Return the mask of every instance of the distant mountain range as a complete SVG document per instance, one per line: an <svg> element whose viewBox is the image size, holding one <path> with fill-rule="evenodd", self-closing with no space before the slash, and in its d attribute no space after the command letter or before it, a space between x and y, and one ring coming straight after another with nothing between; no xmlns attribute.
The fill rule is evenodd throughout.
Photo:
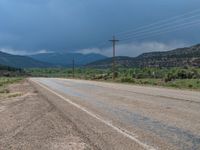
<svg viewBox="0 0 200 150"><path fill-rule="evenodd" d="M94 61L95 61L107 58L107 57L102 55L96 54L88 54L70 53L50 53L40 54L29 56L25 56L13 55L1 52L0 53L0 65L2 65L19 68L38 68L57 67L71 67L73 58L75 59L75 65L78 66L83 66Z"/></svg>
<svg viewBox="0 0 200 150"><path fill-rule="evenodd" d="M29 56L32 58L36 60L44 62L58 66L60 66L71 67L73 62L72 63L74 57L76 67L77 66L83 66L89 63L100 60L105 59L108 57L98 54L92 54L94 53L89 54L71 53L43 53L45 54L40 54Z"/></svg>
<svg viewBox="0 0 200 150"><path fill-rule="evenodd" d="M1 52L0 53L0 65L10 66L11 67L22 68L26 68L41 67L39 68L44 67L49 67L53 65L47 63L35 60L30 57L24 56L13 55Z"/></svg>
<svg viewBox="0 0 200 150"><path fill-rule="evenodd" d="M13 55L1 52L0 53L0 65L9 66L19 68L27 68L62 67L71 67L73 58L75 59L75 65L80 67L81 66L97 68L107 68L112 66L112 58L108 58L105 56L98 54L91 54L69 53L50 53L40 54L29 56L21 56ZM137 57L116 57L116 63L118 67L175 67L192 66L196 66L200 67L200 44L191 47L181 48L169 51L161 52L151 52L142 54Z"/></svg>
<svg viewBox="0 0 200 150"><path fill-rule="evenodd" d="M191 47L181 48L169 51L161 52L151 52L142 54L137 57L116 57L116 62L119 68L120 67L175 67L192 66L196 66L200 67L200 44L196 45ZM107 58L109 59L106 59L90 63L86 65L86 67L105 68L111 67L112 65L112 58Z"/></svg>

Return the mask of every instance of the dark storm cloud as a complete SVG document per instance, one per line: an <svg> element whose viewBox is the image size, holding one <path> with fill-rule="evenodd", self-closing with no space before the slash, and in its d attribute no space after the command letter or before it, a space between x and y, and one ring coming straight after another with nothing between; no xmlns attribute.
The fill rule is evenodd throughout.
<svg viewBox="0 0 200 150"><path fill-rule="evenodd" d="M6 49L6 48L14 50L30 51L31 52L41 50L57 51L70 50L70 51L96 47L103 42L108 40L112 35L114 33L131 29L135 27L148 24L161 19L170 17L198 8L200 1L196 0L150 0L152 1L146 0L0 0L0 48ZM150 41L156 41L160 40L163 42L173 40L181 40L193 43L197 42L200 34L197 32L200 28L196 27L186 31L177 32L176 34L172 33L158 37L147 39Z"/></svg>

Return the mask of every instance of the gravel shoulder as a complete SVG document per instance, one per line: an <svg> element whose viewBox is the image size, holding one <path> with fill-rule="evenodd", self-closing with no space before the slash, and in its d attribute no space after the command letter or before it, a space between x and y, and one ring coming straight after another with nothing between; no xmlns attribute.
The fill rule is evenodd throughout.
<svg viewBox="0 0 200 150"><path fill-rule="evenodd" d="M20 96L13 97L9 98L0 98L0 150L14 150L18 149L23 150L35 149L54 150L68 150L81 149L79 150L88 149L96 149L95 146L91 145L88 141L84 139L82 135L76 128L71 120L63 116L63 115L45 96L38 92L38 91L31 83L26 80L20 83L9 86L10 93L21 93Z"/></svg>

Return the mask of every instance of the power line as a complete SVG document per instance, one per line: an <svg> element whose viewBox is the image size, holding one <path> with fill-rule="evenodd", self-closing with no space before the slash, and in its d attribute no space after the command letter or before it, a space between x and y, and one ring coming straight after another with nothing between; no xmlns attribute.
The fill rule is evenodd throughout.
<svg viewBox="0 0 200 150"><path fill-rule="evenodd" d="M168 19L161 20L151 24L136 28L137 29L117 33L118 36L120 36L124 35L125 38L122 38L122 41L125 41L133 39L143 39L154 36L170 32L175 31L176 31L187 28L192 26L197 25L200 23L199 20L189 20L200 16L200 14L195 14L200 12L200 9L197 9L192 11L184 13L184 14L172 17ZM101 50L109 43L106 42L102 42L104 43L99 44L98 48ZM113 52L115 52L115 44L113 47ZM114 59L113 60L114 67L115 59L113 56ZM185 17L186 18L181 18L181 17ZM112 40L109 41L113 42ZM152 35L147 35L150 34ZM113 39L115 38L114 36ZM188 16L189 15L191 16ZM186 22L187 21L189 22Z"/></svg>
<svg viewBox="0 0 200 150"><path fill-rule="evenodd" d="M171 30L166 30L162 32L157 32L157 33L145 36L141 37L143 36L137 37L132 37L125 39L120 40L122 41L126 41L136 39L141 39L139 40L145 39L149 37L151 37L166 33L173 32L171 31L176 31L191 27L191 26L198 25L200 24L200 22L196 22L194 23L190 24L192 23L188 24L188 26L184 26L177 28L177 27Z"/></svg>
<svg viewBox="0 0 200 150"><path fill-rule="evenodd" d="M139 31L134 33L130 33L125 36L126 37L134 35L137 36L135 35L140 35L140 34L148 32L152 30L162 29L163 28L168 26L169 25L173 25L171 26L176 25L183 23L189 19L193 18L198 17L200 17L200 14L195 16L190 16L190 17L177 20L173 22L171 22L161 25L150 28L149 28L142 30ZM200 19L200 18L197 18L199 19Z"/></svg>
<svg viewBox="0 0 200 150"><path fill-rule="evenodd" d="M151 24L139 27L131 30L117 33L115 34L119 36L125 34L132 32L136 32L136 31L151 27L157 25L161 24L162 23L168 22L172 20L179 19L177 18L183 17L187 15L192 14L196 12L200 12L200 9L198 9L185 13L181 15L175 16L168 19L166 19L159 21L156 22Z"/></svg>
<svg viewBox="0 0 200 150"><path fill-rule="evenodd" d="M163 29L159 30L155 30L141 34L139 35L126 37L129 39L130 38L137 38L145 36L149 34L153 34L156 33L171 29L176 28L174 29L179 28L183 26L184 27L186 25L192 25L198 23L199 23L200 20L195 21L197 20L190 22L178 25L170 27L164 28L164 30ZM123 40L127 39L125 38L126 39L121 39Z"/></svg>
<svg viewBox="0 0 200 150"><path fill-rule="evenodd" d="M136 39L145 39L149 37L151 37L162 34L167 33L174 31L182 30L183 29L196 25L200 24L200 20L195 20L193 21L187 22L180 24L176 24L176 25L163 28L162 28L159 30L154 30L146 32L145 32L142 34L137 35L133 36L129 36L126 38L121 39L120 41L127 41L133 39L131 40ZM108 44L105 42L101 44L103 45L101 46L104 46ZM150 34L152 35L147 35Z"/></svg>

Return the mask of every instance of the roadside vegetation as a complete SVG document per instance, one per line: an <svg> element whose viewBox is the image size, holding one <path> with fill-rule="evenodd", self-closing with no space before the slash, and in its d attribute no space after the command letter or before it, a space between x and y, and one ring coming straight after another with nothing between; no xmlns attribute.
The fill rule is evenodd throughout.
<svg viewBox="0 0 200 150"><path fill-rule="evenodd" d="M22 69L12 67L0 65L0 77L10 77L25 76L26 75L24 70Z"/></svg>
<svg viewBox="0 0 200 150"><path fill-rule="evenodd" d="M116 78L115 82L127 83L143 85L149 85L160 86L177 88L194 89L200 89L200 68L194 68L187 67L183 68L119 68L117 69ZM103 69L83 68L76 68L74 73L75 77L79 79L94 80L108 81L112 82L112 70L108 69ZM36 69L38 68L34 69L27 69L26 72L28 74L35 77L54 77L73 78L73 73L72 69L68 68L69 69L57 68Z"/></svg>
<svg viewBox="0 0 200 150"><path fill-rule="evenodd" d="M10 83L11 84L16 83L22 80L24 78L22 77L0 77L0 96L1 96L5 94L9 94L9 91L7 87Z"/></svg>
<svg viewBox="0 0 200 150"><path fill-rule="evenodd" d="M13 93L11 94L7 87L10 83L11 84L21 81L25 76L27 76L24 70L22 69L12 67L1 65L0 66L0 97L2 97L2 95L7 95L8 97L10 96L14 96L18 94L15 93L14 95Z"/></svg>

